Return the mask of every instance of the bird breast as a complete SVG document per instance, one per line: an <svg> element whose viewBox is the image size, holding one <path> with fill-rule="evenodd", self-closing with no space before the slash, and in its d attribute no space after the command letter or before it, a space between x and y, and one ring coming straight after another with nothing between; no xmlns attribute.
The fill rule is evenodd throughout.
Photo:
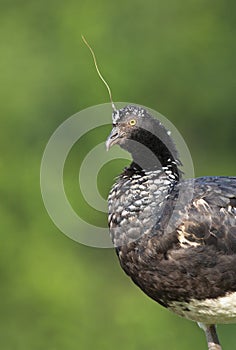
<svg viewBox="0 0 236 350"><path fill-rule="evenodd" d="M110 232L115 246L125 245L136 240L145 234L151 234L152 229L160 218L165 201L168 197L170 189L171 181L164 175L160 172L156 173L151 173L144 176L134 174L130 177L124 175L120 177L118 182L113 187L109 196L109 222Z"/></svg>

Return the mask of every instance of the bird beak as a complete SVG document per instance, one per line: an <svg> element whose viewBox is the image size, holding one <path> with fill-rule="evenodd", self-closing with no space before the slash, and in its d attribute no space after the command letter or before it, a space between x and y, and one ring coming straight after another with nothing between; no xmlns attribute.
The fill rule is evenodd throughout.
<svg viewBox="0 0 236 350"><path fill-rule="evenodd" d="M106 147L107 151L115 144L116 144L121 136L119 127L115 126L112 130L109 136L106 141Z"/></svg>

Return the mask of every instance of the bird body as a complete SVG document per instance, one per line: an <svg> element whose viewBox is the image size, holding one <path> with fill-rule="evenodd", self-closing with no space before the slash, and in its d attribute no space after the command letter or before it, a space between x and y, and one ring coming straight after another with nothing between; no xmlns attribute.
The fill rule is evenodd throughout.
<svg viewBox="0 0 236 350"><path fill-rule="evenodd" d="M160 304L181 316L206 325L236 322L236 177L205 177L183 180L177 151L169 133L160 122L150 116L146 110L136 106L127 106L113 114L113 129L107 143L107 148L116 143L131 153L133 162L118 178L109 195L109 224L110 232L122 268L145 293ZM206 332L210 332L209 344L215 342L213 349L221 349L209 326Z"/></svg>
<svg viewBox="0 0 236 350"><path fill-rule="evenodd" d="M236 209L230 205L232 191L236 194L236 178L212 177L196 179L194 183L194 192L191 205L175 209L178 214L178 218L174 218L174 223L165 231L170 214L170 202L173 209L175 198L170 198L178 192L179 183L175 186L162 175L160 182L140 177L142 189L139 195L137 189L137 178L127 181L125 176L125 182L119 180L120 186L115 185L111 193L110 199L113 204L109 207L113 214L110 217L110 230L117 248L117 253L123 269L144 292L159 303L180 315L198 322L228 323L236 321L236 230L233 225L229 231L228 227L236 223ZM192 181L182 181L181 186L192 186ZM211 203L216 193L220 203ZM156 189L154 193L161 192L156 200L152 189ZM178 221L178 225L175 229L171 226ZM164 223L161 213L166 216ZM124 190L129 183L129 189ZM156 224L153 218L158 218ZM147 193L150 187L151 194ZM115 203L112 198L116 197ZM128 244L124 242L131 240ZM204 186L207 190L203 191Z"/></svg>

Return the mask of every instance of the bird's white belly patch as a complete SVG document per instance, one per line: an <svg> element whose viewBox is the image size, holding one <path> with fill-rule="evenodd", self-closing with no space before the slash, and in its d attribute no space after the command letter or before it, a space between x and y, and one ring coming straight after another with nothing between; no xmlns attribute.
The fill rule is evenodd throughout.
<svg viewBox="0 0 236 350"><path fill-rule="evenodd" d="M195 298L188 302L172 302L168 308L179 315L191 320L207 324L236 323L236 292L226 294L228 295L214 299L196 300Z"/></svg>

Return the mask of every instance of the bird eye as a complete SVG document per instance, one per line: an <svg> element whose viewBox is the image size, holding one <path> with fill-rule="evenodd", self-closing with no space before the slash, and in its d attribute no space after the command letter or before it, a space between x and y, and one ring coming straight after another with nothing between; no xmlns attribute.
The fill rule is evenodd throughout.
<svg viewBox="0 0 236 350"><path fill-rule="evenodd" d="M130 125L133 126L136 124L136 120L135 119L131 119L129 122Z"/></svg>

